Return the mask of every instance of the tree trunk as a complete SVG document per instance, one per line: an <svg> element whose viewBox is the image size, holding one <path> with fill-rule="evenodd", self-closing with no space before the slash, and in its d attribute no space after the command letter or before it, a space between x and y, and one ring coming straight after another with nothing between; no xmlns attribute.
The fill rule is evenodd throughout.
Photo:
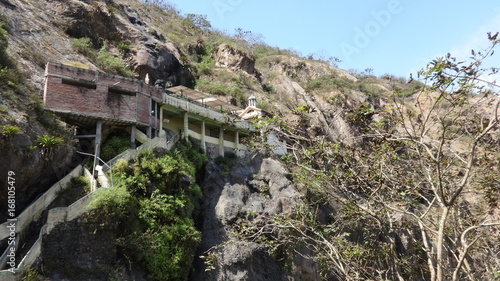
<svg viewBox="0 0 500 281"><path fill-rule="evenodd" d="M447 206L442 206L442 212L440 220L439 225L438 235L436 243L437 250L436 259L436 281L442 281L443 279L443 262L444 264L443 257L444 243L444 239L445 233L444 235L445 228L449 213L449 207Z"/></svg>

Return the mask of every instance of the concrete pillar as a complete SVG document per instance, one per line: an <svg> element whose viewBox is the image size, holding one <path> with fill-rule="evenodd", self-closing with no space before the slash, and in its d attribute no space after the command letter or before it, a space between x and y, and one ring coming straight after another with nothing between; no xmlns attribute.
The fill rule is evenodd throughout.
<svg viewBox="0 0 500 281"><path fill-rule="evenodd" d="M239 146L239 133L237 130L235 133L235 142L234 140L235 144L235 150L238 150Z"/></svg>
<svg viewBox="0 0 500 281"><path fill-rule="evenodd" d="M132 149L136 149L136 139L135 141L136 135L136 126L134 125L132 125L131 129L130 144L130 148Z"/></svg>
<svg viewBox="0 0 500 281"><path fill-rule="evenodd" d="M98 120L96 125L96 129L95 146L95 153L96 157L100 157L100 152L102 137L102 120Z"/></svg>
<svg viewBox="0 0 500 281"><path fill-rule="evenodd" d="M160 120L159 129L160 135L163 129L163 107L160 107Z"/></svg>
<svg viewBox="0 0 500 281"><path fill-rule="evenodd" d="M152 128L153 127L149 126L147 128L146 134L147 132L147 137L151 139L152 137Z"/></svg>
<svg viewBox="0 0 500 281"><path fill-rule="evenodd" d="M222 126L219 129L219 154L220 156L224 156L224 130Z"/></svg>
<svg viewBox="0 0 500 281"><path fill-rule="evenodd" d="M189 132L188 119L188 112L185 112L184 115L184 136L186 141L188 141L189 134L188 130Z"/></svg>
<svg viewBox="0 0 500 281"><path fill-rule="evenodd" d="M206 152L206 148L205 135L206 131L205 126L205 120L202 120L201 129L201 147L204 152Z"/></svg>
<svg viewBox="0 0 500 281"><path fill-rule="evenodd" d="M95 171L97 165L99 165L99 161L101 145L102 137L102 120L98 120L96 124L96 130L94 146L94 151L95 149L94 156L94 160L92 170L92 175L95 180L97 176L96 169ZM92 186L92 190L95 190L96 186Z"/></svg>

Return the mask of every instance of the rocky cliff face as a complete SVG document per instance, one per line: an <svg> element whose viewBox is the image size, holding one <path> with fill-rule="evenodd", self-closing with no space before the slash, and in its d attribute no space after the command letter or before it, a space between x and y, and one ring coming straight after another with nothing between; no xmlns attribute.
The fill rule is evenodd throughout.
<svg viewBox="0 0 500 281"><path fill-rule="evenodd" d="M106 68L115 63L131 72L130 76L142 80L148 76L150 84L165 87L180 85L199 88L205 86L207 91L226 96L227 100L244 107L249 95L257 96L259 107L296 131L288 144L299 150L302 140L321 140L315 143L338 143L354 146L362 142L359 133L366 129L366 122L376 122L388 126L380 113L389 111L393 91L399 93L410 106L401 112L410 113L412 105L426 106L410 96L419 89L420 84L389 76L379 78L366 74L351 74L322 61L310 60L262 45L260 53L246 44L219 32L197 27L175 11L144 3L137 0L48 0L44 1L22 0L0 0L0 12L9 44L9 51L26 81L17 86L12 82L5 86L13 91L0 95L0 125L17 125L21 131L10 138L0 138L0 182L5 183L8 170L16 172L19 212L68 170L82 161L74 153L76 143L71 138L72 128L44 111L41 104L44 82L44 67L47 62L78 63L95 70L120 73ZM195 264L189 280L320 280L318 264L304 256L315 255L301 245L296 245L297 255L288 258L286 264L268 250L264 242L240 235L243 224L261 227L271 223L271 218L277 214L290 215L303 199L287 170L276 159L255 157L238 161L227 174L212 161L207 165L201 183L204 195L196 226L202 231L202 240ZM116 268L120 280L146 280L141 270L122 262L114 249L115 228L89 215L69 224L59 226L46 238L43 259L56 267L54 280L68 280L66 268L53 265L63 259L71 272L86 272L89 279L108 280L99 274ZM45 134L64 136L64 144L53 151L49 158L41 153L35 138ZM318 207L318 220L326 222L335 211L333 205ZM412 235L400 234L403 246L411 247ZM499 142L498 128L489 134L495 145ZM5 204L0 204L0 221L5 219ZM89 39L88 45L78 47L75 41ZM0 188L0 201L5 202L5 188ZM333 164L328 160L323 163L328 169Z"/></svg>
<svg viewBox="0 0 500 281"><path fill-rule="evenodd" d="M8 30L9 52L26 78L32 94L22 93L15 99L0 98L1 104L7 106L9 119L2 119L1 124L15 124L21 127L21 133L1 143L0 148L3 157L0 169L0 181L5 182L6 171L12 170L18 173L18 197L19 212L59 176L79 163L83 159L73 154L75 144L71 138L71 128L43 112L40 105L44 86L44 67L47 62L68 63L78 62L98 71L104 66L74 45L74 39L90 38L90 51L104 53L122 62L126 67L134 72L135 78L144 80L147 74L151 83L159 86L192 85L195 77L188 58L189 46L199 46L190 28L182 27L183 31L194 40L186 45L175 45L159 30L166 16L163 11L131 0L113 1L69 0L28 1L24 0L0 0L0 12ZM294 258L292 271L287 273L262 244L239 238L236 230L246 219L257 225L265 224L274 215L291 211L301 199L286 171L277 161L270 159L256 159L239 162L227 177L222 176L220 169L213 163L207 165L203 184L204 202L199 221L203 236L199 255L206 255L207 251L216 253L218 258L212 270L205 272L207 265L200 258L190 280L285 280L289 278L308 280L319 280L315 264L298 256ZM280 115L286 121L297 123L305 122L306 134L317 135L327 128L329 138L350 138L353 133L338 111L338 107L328 102L328 96L322 97L311 95L304 88L309 80L334 73L352 80L357 79L322 62L307 62L302 59L281 55L268 57L257 64L255 57L229 44L221 44L214 47L210 55L215 63L215 69L232 78L210 77L215 81L219 80L228 85L238 84L240 103L250 93L270 105L269 109ZM68 257L63 260L73 270L91 271L95 267L108 267L116 261L115 252L99 246L113 237L113 229L101 229L91 216L67 225L63 225L46 239L44 257L46 261L56 261L59 251ZM57 149L49 160L41 155L39 150L28 151L28 147L36 146L36 137L43 134L59 134L65 136L65 144ZM93 226L107 237L95 245L89 241ZM78 255L74 259L65 249L78 249ZM293 109L306 104L307 110L298 112ZM89 262L94 254L100 257L96 263ZM78 235L77 240L67 233ZM0 192L0 199L6 195ZM184 26L179 21L176 26ZM4 213L2 203L0 213Z"/></svg>
<svg viewBox="0 0 500 281"><path fill-rule="evenodd" d="M236 49L232 47L227 44L221 44L217 49L215 56L216 58L216 66L224 67L229 68L235 70L241 70L251 75L255 73L255 60L245 53Z"/></svg>
<svg viewBox="0 0 500 281"><path fill-rule="evenodd" d="M122 43L128 46L127 50L121 49L123 60L136 72L136 78L143 80L148 72L152 84L159 80L177 84L189 78L189 72L183 72L181 68L179 51L173 44L166 41L163 35L141 18L129 6L113 2L81 1L76 0L32 2L9 0L0 5L1 13L6 16L6 21L9 26L9 37L10 49L24 72L30 74L29 78L41 91L43 83L43 70L47 61L62 63L76 61L81 62L96 70L100 68L80 53L75 50L71 38L90 38L95 47L99 48L103 46L104 40L115 44ZM121 51L112 44L110 51L119 57Z"/></svg>
<svg viewBox="0 0 500 281"><path fill-rule="evenodd" d="M28 195L20 199L18 208L22 209L47 185L76 165L83 158L76 156L72 158L70 150L73 145L70 128L63 123L59 134L65 136L65 145L59 148L51 161L43 161L39 150L28 151L30 147L37 146L36 139L39 135L57 133L47 129L57 122L42 112L41 103L44 81L44 68L47 61L60 63L77 62L82 63L93 69L99 70L99 66L85 54L76 49L72 40L80 38L90 38L93 46L97 51L106 45L110 54L120 59L135 73L135 77L142 80L148 75L151 84L162 86L186 85L192 86L194 77L180 48L167 40L156 28L158 19L152 18L153 12L158 13L158 10L147 10L135 1L39 1L5 0L0 2L0 10L8 33L9 53L14 59L30 86L29 92L22 92L17 100L8 101L3 96L0 103L8 109L9 121L5 119L1 121L2 125L7 124L16 125L22 128L22 132L0 147L6 157L2 163L2 171L13 169L19 173L19 191ZM317 112L329 109L328 104L307 95L304 89L298 82L319 76L330 71L329 67L306 64L304 68L292 68L288 65L299 64L299 60L285 63L270 63L269 68L282 74L269 81L282 97L282 101L273 105L285 114L284 118L297 123L302 117L290 112L297 104L306 103ZM256 76L255 59L244 52L226 44L222 44L212 53L217 67L237 73L242 72ZM310 132L314 132L318 126L326 126L330 121L321 116L311 118ZM334 122L338 128L331 136L338 136L340 132L349 132L337 115ZM250 93L264 100L268 99L262 90L257 91L250 88L243 88ZM242 79L252 79L257 83L262 83L251 76Z"/></svg>
<svg viewBox="0 0 500 281"><path fill-rule="evenodd" d="M238 229L244 221L259 225L266 225L274 215L292 212L293 208L300 202L301 196L294 187L285 168L277 161L270 158L263 159L256 157L252 159L241 159L232 168L229 174L224 176L219 166L212 161L206 165L201 186L203 190L203 202L199 211L198 223L202 232L202 240L197 255L217 257L211 260L197 258L189 280L205 281L226 280L267 280L271 281L284 280L319 280L315 263L298 256L294 258L292 270L287 272L265 246L256 241L249 241L238 236ZM124 262L124 258L118 255L116 238L118 229L114 223L99 215L98 211L93 211L72 221L59 224L43 237L41 266L50 274L51 280L107 280L112 276L119 276L120 280L144 280L144 273L138 268Z"/></svg>
<svg viewBox="0 0 500 281"><path fill-rule="evenodd" d="M80 62L96 70L100 69L84 55L76 51L71 40L77 38L89 37L96 46L103 46L104 39L110 42L123 42L131 49L120 55L120 51L115 48L109 51L121 57L136 74L136 78L144 79L147 73L152 84L172 86L181 83L189 85L193 79L189 72L183 68L179 61L179 52L173 44L166 42L164 37L145 23L131 10L127 6L111 3L88 1L36 1L6 0L0 2L0 12L7 34L9 55L17 62L17 67L26 79L26 88L16 90L16 96L1 95L0 104L5 112L0 120L0 125L12 125L20 127L20 131L10 139L0 139L0 152L4 158L0 166L0 179L5 183L8 170L16 173L17 192L24 195L17 198L18 214L38 195L82 161L82 157L74 153L73 129L44 112L41 105L44 83L44 71L46 62L66 63L71 62ZM55 135L64 138L64 144L56 149L49 158L42 154L36 139L41 135ZM4 218L5 212L3 203L0 207L0 220ZM0 192L0 199L7 198L3 188Z"/></svg>
<svg viewBox="0 0 500 281"><path fill-rule="evenodd" d="M245 221L257 225L266 225L272 217L279 214L291 214L296 205L300 202L301 195L297 191L290 180L290 175L279 162L270 158L262 159L255 158L242 161L237 163L226 178L221 175L220 168L212 162L206 166L205 177L202 187L204 192L203 206L201 210L200 221L203 230L202 241L199 251L200 256L209 256L208 260L198 260L191 280L288 280L292 278L296 280L320 280L313 266L303 259L297 258L292 271L287 272L266 249L265 245L246 240L238 236L238 229Z"/></svg>

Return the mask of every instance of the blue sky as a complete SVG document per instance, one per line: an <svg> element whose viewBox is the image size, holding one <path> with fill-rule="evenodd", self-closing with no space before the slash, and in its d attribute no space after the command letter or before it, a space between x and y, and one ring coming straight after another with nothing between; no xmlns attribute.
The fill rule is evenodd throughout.
<svg viewBox="0 0 500 281"><path fill-rule="evenodd" d="M284 1L274 0L169 0L182 14L193 13L206 15L214 28L227 31L232 34L235 28L239 28L263 35L265 42L271 46L295 50L305 56L314 53L337 57L343 61L338 66L344 70L352 69L363 70L371 67L376 75L389 74L406 77L422 68L431 60L448 52L463 59L469 56L471 47L478 50L487 46L486 32L500 31L500 2L489 0L468 1L456 0L357 0L346 1L292 0ZM500 59L494 56L496 66L500 67Z"/></svg>

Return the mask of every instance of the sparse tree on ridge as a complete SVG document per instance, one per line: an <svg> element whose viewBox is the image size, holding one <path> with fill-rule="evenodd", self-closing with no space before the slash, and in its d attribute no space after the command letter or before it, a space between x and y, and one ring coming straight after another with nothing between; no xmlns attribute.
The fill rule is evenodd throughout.
<svg viewBox="0 0 500 281"><path fill-rule="evenodd" d="M282 138L288 140L290 152L286 160L290 165L296 184L307 191L309 207L302 206L293 217L276 217L265 226L245 226L242 236L255 241L265 240L272 250L295 254L297 245L303 245L312 251L311 257L324 266L324 278L334 277L340 280L353 280L368 279L411 280L421 278L432 281L453 280L487 280L498 276L499 262L497 258L499 232L498 191L500 187L500 161L499 152L500 110L499 85L484 80L490 74L495 74L496 70L483 67L497 45L496 35L488 35L491 45L486 51L472 53L470 62L459 62L450 55L432 61L419 75L428 85L413 96L402 98L395 93L391 104L379 109L361 107L351 113L350 118L365 127L356 146L330 142L323 136L311 137L300 133L304 128L283 124L276 129ZM326 224L317 222L315 207L329 203L337 207L338 213Z"/></svg>

